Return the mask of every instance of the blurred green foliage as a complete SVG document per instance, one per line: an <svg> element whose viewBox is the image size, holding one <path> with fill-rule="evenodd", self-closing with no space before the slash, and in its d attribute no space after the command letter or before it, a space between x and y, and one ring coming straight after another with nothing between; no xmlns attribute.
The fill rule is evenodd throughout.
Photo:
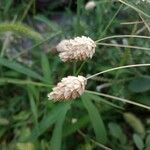
<svg viewBox="0 0 150 150"><path fill-rule="evenodd" d="M65 5L59 1L57 2L49 1L46 8L40 8L41 2L34 0L29 1L25 0L4 0L0 2L0 86L0 149L5 150L44 150L48 149L55 150L65 150L69 149L82 150L102 149L125 150L131 150L135 149L142 150L150 150L150 117L149 110L125 103L98 96L87 92L80 98L74 101L68 102L53 103L52 101L48 101L47 94L57 82L67 75L79 74L84 76L88 76L107 69L124 65L149 63L150 53L150 26L149 22L150 16L150 2L139 0L117 0L113 1L107 0L96 0L96 7L91 10L86 10L85 5L86 1L79 0L75 1L68 0ZM112 72L106 73L91 80L89 80L86 89L133 100L135 102L150 106L150 71L149 67L140 67L136 68L124 69ZM89 36L94 40L99 40L99 44L96 49L96 52L93 58L84 62L68 63L61 62L57 55L52 53L56 45L61 39L74 37L81 35ZM112 37L115 35L126 35L128 36ZM142 35L136 38L133 35Z"/></svg>

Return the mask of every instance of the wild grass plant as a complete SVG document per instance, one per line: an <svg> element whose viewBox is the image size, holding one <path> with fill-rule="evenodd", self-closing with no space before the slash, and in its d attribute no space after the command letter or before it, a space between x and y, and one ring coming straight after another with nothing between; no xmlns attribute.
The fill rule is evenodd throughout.
<svg viewBox="0 0 150 150"><path fill-rule="evenodd" d="M94 1L95 5L86 9L86 1L69 1L64 9L60 2L53 2L45 8L41 9L38 1L33 0L29 1L20 1L23 3L16 3L12 0L5 0L0 3L0 45L1 49L0 54L0 149L5 150L27 150L66 150L71 149L90 150L94 149L119 150L128 150L133 149L146 150L150 150L150 104L149 100L150 96L150 78L149 74L150 60L150 26L149 22L150 18L150 4L149 0L119 0L111 1L107 0L99 1L101 0ZM80 61L62 62L56 50L57 44L62 40L83 36L89 37L95 42L96 46L95 53L92 53L92 58ZM82 92L73 99L59 101L55 103L55 99L48 100L47 94L64 78L70 76L75 76L69 79L71 82L67 81L62 84L67 84L74 85L73 81L78 75L82 76L88 81Z"/></svg>

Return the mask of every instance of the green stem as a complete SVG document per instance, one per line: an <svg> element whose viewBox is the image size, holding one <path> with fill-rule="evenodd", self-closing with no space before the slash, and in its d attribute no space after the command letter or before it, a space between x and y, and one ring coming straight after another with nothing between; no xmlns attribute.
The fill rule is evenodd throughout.
<svg viewBox="0 0 150 150"><path fill-rule="evenodd" d="M150 15L149 15L146 13L135 7L130 4L125 2L122 0L117 0L120 2L133 9L139 13L143 14L143 15L148 17L149 19L150 17Z"/></svg>
<svg viewBox="0 0 150 150"><path fill-rule="evenodd" d="M91 77L89 77L86 79L90 79L101 74L113 71L121 69L129 68L138 67L143 67L150 66L150 64L133 64L135 65L130 65L122 66L114 68L109 69L95 74L90 76Z"/></svg>
<svg viewBox="0 0 150 150"><path fill-rule="evenodd" d="M28 12L32 5L33 4L34 6L34 0L30 0L30 1L26 8L25 9L23 14L20 20L21 21L23 21L25 18Z"/></svg>
<svg viewBox="0 0 150 150"><path fill-rule="evenodd" d="M101 45L105 46L116 47L128 48L135 49L139 49L147 51L150 51L150 48L144 47L135 46L129 45L118 44L106 43L97 43L97 45Z"/></svg>
<svg viewBox="0 0 150 150"><path fill-rule="evenodd" d="M127 103L137 106L150 110L150 107L139 103L137 103L133 101L122 98L121 98L114 96L102 93L94 92L95 91L90 91L86 90L87 93L89 93L101 96L108 98L113 99L124 102L125 103Z"/></svg>
<svg viewBox="0 0 150 150"><path fill-rule="evenodd" d="M73 75L75 75L76 74L77 62L74 62L73 65Z"/></svg>
<svg viewBox="0 0 150 150"><path fill-rule="evenodd" d="M37 82L36 82L29 80L21 80L17 79L5 78L0 78L0 84L5 83L15 84L24 85L28 85L28 84L37 86L42 87L42 86L45 87L51 87L54 85L45 84Z"/></svg>
<svg viewBox="0 0 150 150"><path fill-rule="evenodd" d="M122 3L112 18L109 22L108 24L102 33L101 36L103 36L110 26L117 15L121 9L123 5Z"/></svg>
<svg viewBox="0 0 150 150"><path fill-rule="evenodd" d="M114 38L139 38L150 39L150 37L148 36L134 35L112 35L114 36L110 36L99 39L96 41L94 42L98 43L102 41Z"/></svg>
<svg viewBox="0 0 150 150"><path fill-rule="evenodd" d="M86 61L84 61L80 66L76 73L76 75L78 75L83 67Z"/></svg>

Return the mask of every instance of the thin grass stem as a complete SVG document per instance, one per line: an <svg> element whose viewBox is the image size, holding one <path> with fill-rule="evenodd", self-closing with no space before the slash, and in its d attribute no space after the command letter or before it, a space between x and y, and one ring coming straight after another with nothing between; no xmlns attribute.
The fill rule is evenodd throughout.
<svg viewBox="0 0 150 150"><path fill-rule="evenodd" d="M80 66L76 73L77 76L80 72L86 61L84 61Z"/></svg>
<svg viewBox="0 0 150 150"><path fill-rule="evenodd" d="M42 87L51 87L54 85L45 84L37 82L36 82L29 80L21 80L17 79L5 78L0 78L0 84L5 83L15 84L24 85L28 85L28 84Z"/></svg>
<svg viewBox="0 0 150 150"><path fill-rule="evenodd" d="M150 36L146 36L136 35L113 35L115 36L110 36L102 38L94 42L96 42L96 43L106 40L114 38L139 38L150 39Z"/></svg>
<svg viewBox="0 0 150 150"><path fill-rule="evenodd" d="M134 65L129 65L117 67L106 70L100 72L95 74L88 77L86 78L89 79L93 78L101 74L113 71L121 69L129 68L138 67L143 67L150 66L150 64L132 64Z"/></svg>
<svg viewBox="0 0 150 150"><path fill-rule="evenodd" d="M134 24L132 25L137 24L143 24L143 21L134 21L130 22L123 22L119 24L124 25L131 25Z"/></svg>
<svg viewBox="0 0 150 150"><path fill-rule="evenodd" d="M129 45L116 44L106 43L97 43L97 45L101 45L105 46L116 47L128 48L135 49L139 49L147 51L150 51L150 48L144 47L135 46Z"/></svg>
<svg viewBox="0 0 150 150"><path fill-rule="evenodd" d="M150 17L150 15L149 15L141 10L135 7L130 4L125 2L122 0L117 0L120 2L133 9L139 13L140 13L148 17L149 19Z"/></svg>
<svg viewBox="0 0 150 150"><path fill-rule="evenodd" d="M109 22L108 24L102 33L101 36L103 36L110 26L117 15L120 11L123 5L122 3L112 18Z"/></svg>
<svg viewBox="0 0 150 150"><path fill-rule="evenodd" d="M142 16L143 15L139 14L140 17L144 23L146 27L150 34L150 27L148 23L146 21Z"/></svg>
<svg viewBox="0 0 150 150"><path fill-rule="evenodd" d="M102 93L94 92L95 91L90 91L86 90L87 93L89 93L97 95L108 98L117 100L122 102L127 103L140 107L150 110L150 106L147 106L133 101L122 98L121 98L114 96Z"/></svg>
<svg viewBox="0 0 150 150"><path fill-rule="evenodd" d="M107 147L104 145L96 141L85 134L80 130L78 130L78 133L83 137L88 139L94 144L105 150L113 150L111 148Z"/></svg>

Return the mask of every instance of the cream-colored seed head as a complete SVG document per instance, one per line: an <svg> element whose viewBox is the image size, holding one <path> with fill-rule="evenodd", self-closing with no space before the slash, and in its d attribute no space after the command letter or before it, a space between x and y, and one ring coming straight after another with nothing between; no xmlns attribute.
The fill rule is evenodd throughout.
<svg viewBox="0 0 150 150"><path fill-rule="evenodd" d="M58 85L51 90L54 90L50 93L48 95L49 100L53 99L54 101L58 101L67 100L74 99L78 97L84 92L85 88L85 87L87 80L85 77L81 76L76 77L74 76L69 76L64 78L57 84Z"/></svg>
<svg viewBox="0 0 150 150"><path fill-rule="evenodd" d="M96 7L96 3L94 1L90 1L86 3L85 8L87 10L91 10L95 8Z"/></svg>
<svg viewBox="0 0 150 150"><path fill-rule="evenodd" d="M95 49L96 45L94 41L91 38L83 36L81 37L77 37L73 39L64 40L59 43L56 48L59 53L59 56L60 58L63 62L77 60L85 60L87 58L92 58L93 54L95 53Z"/></svg>

